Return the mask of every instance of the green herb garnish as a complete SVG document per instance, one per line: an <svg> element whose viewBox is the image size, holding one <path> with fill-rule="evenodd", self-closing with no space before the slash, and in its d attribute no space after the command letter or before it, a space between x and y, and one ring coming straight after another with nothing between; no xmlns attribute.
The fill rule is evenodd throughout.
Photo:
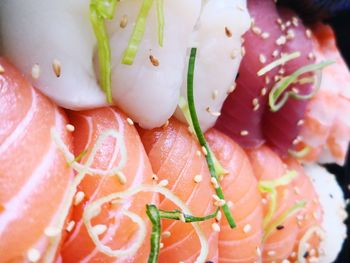
<svg viewBox="0 0 350 263"><path fill-rule="evenodd" d="M191 119L195 133L201 146L205 148L207 153L205 157L206 159L211 176L213 178L218 182L218 186L215 190L217 195L220 199L225 200L223 192L221 187L219 184L219 177L216 172L214 160L212 156L212 153L207 143L203 133L200 127L195 107L193 91L194 77L194 70L195 66L196 54L197 48L192 48L191 50L188 69L187 82L187 92L188 106L190 113ZM222 207L223 212L231 228L234 228L236 225L233 218L230 210L226 202Z"/></svg>
<svg viewBox="0 0 350 263"><path fill-rule="evenodd" d="M294 72L294 73L286 77L283 77L273 88L269 94L269 104L271 112L276 112L284 106L287 101L289 97L300 100L306 100L312 98L318 91L320 87L321 83L321 70L326 67L334 63L334 62L330 61L327 61L316 64L313 64L302 67ZM315 72L315 71L319 73L318 81L314 90L310 94L302 95L298 94L295 90L287 91L286 90L289 86L297 81L299 76L306 73Z"/></svg>
<svg viewBox="0 0 350 263"><path fill-rule="evenodd" d="M111 55L109 39L107 33L105 22L105 19L112 20L114 16L117 2L117 0L91 0L90 5L90 19L94 32L95 36L97 40L98 54L99 63L100 81L101 88L105 92L108 103L112 103L111 76Z"/></svg>

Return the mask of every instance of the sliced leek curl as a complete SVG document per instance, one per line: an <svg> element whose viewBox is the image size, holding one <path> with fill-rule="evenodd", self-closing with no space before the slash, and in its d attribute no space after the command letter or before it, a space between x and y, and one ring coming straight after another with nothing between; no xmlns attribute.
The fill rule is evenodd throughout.
<svg viewBox="0 0 350 263"><path fill-rule="evenodd" d="M317 64L313 64L302 67L294 72L294 73L288 76L284 77L274 86L269 94L269 104L271 112L276 112L282 108L290 97L299 100L307 100L313 97L318 91L320 87L322 78L322 69L334 63L333 61L325 61ZM303 95L299 94L294 90L286 91L290 85L296 82L305 82L309 83L310 79L308 78L303 78L298 81L299 76L306 73L311 73L316 71L317 75L317 82L313 91L309 94Z"/></svg>

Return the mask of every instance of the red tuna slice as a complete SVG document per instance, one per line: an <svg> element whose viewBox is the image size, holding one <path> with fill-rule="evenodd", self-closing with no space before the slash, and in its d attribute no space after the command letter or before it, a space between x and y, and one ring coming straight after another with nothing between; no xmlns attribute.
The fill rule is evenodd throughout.
<svg viewBox="0 0 350 263"><path fill-rule="evenodd" d="M221 115L217 122L215 127L233 139L242 146L250 148L260 146L264 141L261 126L261 119L266 107L268 94L272 86L272 77L277 74L278 69L273 69L263 76L259 77L257 73L261 68L275 60L277 55L281 52L282 47L275 44L275 40L281 35L281 30L276 22L279 17L275 4L271 1L249 0L248 7L252 20L252 26L248 32L244 35L244 46L246 51L241 64L237 81L236 89L229 95L224 104L222 110Z"/></svg>
<svg viewBox="0 0 350 263"><path fill-rule="evenodd" d="M299 100L290 97L280 110L276 112L269 110L266 111L263 117L263 134L269 146L270 146L281 155L287 155L288 149L292 149L294 144L298 143L298 136L301 130L300 121L304 118L308 101L309 100ZM283 8L279 9L282 20L281 26L286 42L282 46L282 53L289 54L299 51L301 55L297 58L287 62L280 73L281 76L287 76L293 73L300 68L304 66L315 62L313 54L313 45L311 39L311 31L306 29L302 23L291 10ZM307 95L312 91L314 85L311 83L301 85L297 84L288 86L287 91L293 90L297 90L298 94ZM305 74L300 77L308 77L313 76L310 74Z"/></svg>

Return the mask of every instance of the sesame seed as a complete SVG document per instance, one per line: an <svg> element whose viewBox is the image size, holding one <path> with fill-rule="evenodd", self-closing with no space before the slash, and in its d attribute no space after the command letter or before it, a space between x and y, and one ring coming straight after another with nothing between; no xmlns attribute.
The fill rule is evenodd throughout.
<svg viewBox="0 0 350 263"><path fill-rule="evenodd" d="M219 210L215 218L217 222L218 221L219 222L221 220L222 216L221 210L220 212Z"/></svg>
<svg viewBox="0 0 350 263"><path fill-rule="evenodd" d="M312 215L314 219L318 220L318 214L315 212L313 212Z"/></svg>
<svg viewBox="0 0 350 263"><path fill-rule="evenodd" d="M225 33L227 37L231 38L232 37L232 33L230 29L227 27L225 27Z"/></svg>
<svg viewBox="0 0 350 263"><path fill-rule="evenodd" d="M266 56L262 54L260 54L259 57L260 64L261 63L263 64L266 63L267 59L266 61Z"/></svg>
<svg viewBox="0 0 350 263"><path fill-rule="evenodd" d="M280 263L289 263L291 262L287 259L285 259Z"/></svg>
<svg viewBox="0 0 350 263"><path fill-rule="evenodd" d="M302 126L304 124L304 120L300 119L302 120L300 120L297 122L297 126Z"/></svg>
<svg viewBox="0 0 350 263"><path fill-rule="evenodd" d="M241 56L243 57L245 55L246 51L244 46L242 46L241 49Z"/></svg>
<svg viewBox="0 0 350 263"><path fill-rule="evenodd" d="M171 236L171 232L169 231L165 231L162 233L162 237L165 238L167 238Z"/></svg>
<svg viewBox="0 0 350 263"><path fill-rule="evenodd" d="M242 130L240 133L241 136L246 136L250 133L246 130Z"/></svg>
<svg viewBox="0 0 350 263"><path fill-rule="evenodd" d="M4 67L0 64L0 74L4 73L5 71Z"/></svg>
<svg viewBox="0 0 350 263"><path fill-rule="evenodd" d="M226 201L222 199L221 199L218 201L214 202L214 205L218 207L221 207L225 205L226 203Z"/></svg>
<svg viewBox="0 0 350 263"><path fill-rule="evenodd" d="M235 82L229 89L227 93L228 93L228 94L233 92L236 88L236 87L237 86Z"/></svg>
<svg viewBox="0 0 350 263"><path fill-rule="evenodd" d="M233 207L233 202L231 201L229 201L228 200L227 205L229 208Z"/></svg>
<svg viewBox="0 0 350 263"><path fill-rule="evenodd" d="M297 217L296 217L298 221L303 221L305 217L302 215L297 215Z"/></svg>
<svg viewBox="0 0 350 263"><path fill-rule="evenodd" d="M254 98L252 101L252 105L255 106L259 104L259 102L258 98Z"/></svg>
<svg viewBox="0 0 350 263"><path fill-rule="evenodd" d="M179 216L180 221L184 223L186 222L186 221L185 217L183 213L182 212Z"/></svg>
<svg viewBox="0 0 350 263"><path fill-rule="evenodd" d="M121 28L125 28L126 27L128 22L128 18L127 15L123 15L121 21L120 22L120 26Z"/></svg>
<svg viewBox="0 0 350 263"><path fill-rule="evenodd" d="M297 94L299 93L299 90L296 88L292 88L292 91Z"/></svg>
<svg viewBox="0 0 350 263"><path fill-rule="evenodd" d="M259 258L262 254L261 250L258 246L256 249L257 256L258 254Z"/></svg>
<svg viewBox="0 0 350 263"><path fill-rule="evenodd" d="M40 260L41 256L41 255L39 250L34 248L32 248L27 251L27 257L30 262L38 262Z"/></svg>
<svg viewBox="0 0 350 263"><path fill-rule="evenodd" d="M246 224L243 228L243 232L245 233L249 233L250 232L252 228L250 224Z"/></svg>
<svg viewBox="0 0 350 263"><path fill-rule="evenodd" d="M270 37L270 34L267 32L263 32L261 35L262 39L266 39Z"/></svg>
<svg viewBox="0 0 350 263"><path fill-rule="evenodd" d="M152 174L152 180L154 181L158 181L159 179L159 178L156 174Z"/></svg>
<svg viewBox="0 0 350 263"><path fill-rule="evenodd" d="M254 106L253 111L257 111L259 109L260 105L258 104Z"/></svg>
<svg viewBox="0 0 350 263"><path fill-rule="evenodd" d="M41 72L40 67L38 64L34 64L31 71L31 75L33 79L38 79L40 76L40 70Z"/></svg>
<svg viewBox="0 0 350 263"><path fill-rule="evenodd" d="M55 59L54 58L52 65L53 70L56 76L56 77L60 77L61 75L61 64L59 60Z"/></svg>
<svg viewBox="0 0 350 263"><path fill-rule="evenodd" d="M207 149L203 146L201 148L203 154L206 156L208 155Z"/></svg>
<svg viewBox="0 0 350 263"><path fill-rule="evenodd" d="M80 191L76 193L74 200L74 205L76 206L80 204L84 198L85 196L84 192Z"/></svg>
<svg viewBox="0 0 350 263"><path fill-rule="evenodd" d="M252 29L253 33L258 34L256 35L260 35L262 32L262 31L259 27L255 26L253 26Z"/></svg>
<svg viewBox="0 0 350 263"><path fill-rule="evenodd" d="M67 232L71 232L73 229L75 225L75 221L71 220L67 225L66 230Z"/></svg>
<svg viewBox="0 0 350 263"><path fill-rule="evenodd" d="M308 55L308 59L311 60L315 59L315 57L314 53L310 52Z"/></svg>
<svg viewBox="0 0 350 263"><path fill-rule="evenodd" d="M237 50L233 50L230 55L231 59L235 59L237 57L238 53L238 51Z"/></svg>
<svg viewBox="0 0 350 263"><path fill-rule="evenodd" d="M159 246L161 250L164 246L164 243L160 242Z"/></svg>
<svg viewBox="0 0 350 263"><path fill-rule="evenodd" d="M67 124L66 126L66 130L70 132L74 132L75 131L75 127L71 124Z"/></svg>
<svg viewBox="0 0 350 263"><path fill-rule="evenodd" d="M282 75L285 73L285 69L284 68L280 68L282 69L279 69L278 73Z"/></svg>
<svg viewBox="0 0 350 263"><path fill-rule="evenodd" d="M103 234L107 229L107 226L103 224L97 224L99 225L95 225L92 230L95 235L99 235Z"/></svg>
<svg viewBox="0 0 350 263"><path fill-rule="evenodd" d="M215 100L216 100L218 96L218 92L219 93L217 89L215 89L214 91L213 89L212 95L212 99Z"/></svg>
<svg viewBox="0 0 350 263"><path fill-rule="evenodd" d="M133 124L134 126L134 123L132 119L128 117L126 120L127 120L128 124L132 126Z"/></svg>
<svg viewBox="0 0 350 263"><path fill-rule="evenodd" d="M209 106L208 108L207 106L206 110L208 113L215 117L219 117L221 114L220 112L212 111Z"/></svg>
<svg viewBox="0 0 350 263"><path fill-rule="evenodd" d="M220 232L220 225L217 223L213 223L212 226L213 231L218 232Z"/></svg>
<svg viewBox="0 0 350 263"><path fill-rule="evenodd" d="M271 257L277 254L276 253L274 250L271 250L267 252L267 255Z"/></svg>
<svg viewBox="0 0 350 263"><path fill-rule="evenodd" d="M281 25L282 23L282 22L281 18L279 18L276 20L277 24Z"/></svg>
<svg viewBox="0 0 350 263"><path fill-rule="evenodd" d="M292 16L292 24L296 27L299 25L298 18L294 16L293 18Z"/></svg>
<svg viewBox="0 0 350 263"><path fill-rule="evenodd" d="M197 150L196 153L196 154L199 158L202 154L201 151Z"/></svg>
<svg viewBox="0 0 350 263"><path fill-rule="evenodd" d="M262 87L261 94L263 96L265 96L267 93L267 89L265 86L263 89Z"/></svg>
<svg viewBox="0 0 350 263"><path fill-rule="evenodd" d="M290 27L291 25L291 21L287 21L285 24L286 27Z"/></svg>
<svg viewBox="0 0 350 263"><path fill-rule="evenodd" d="M286 35L287 40L290 40L295 38L295 35L294 30L290 29L287 31L287 37Z"/></svg>
<svg viewBox="0 0 350 263"><path fill-rule="evenodd" d="M277 228L275 229L279 230L283 230L285 227L283 225L279 225L275 227Z"/></svg>
<svg viewBox="0 0 350 263"><path fill-rule="evenodd" d="M152 64L152 65L156 67L159 66L159 61L155 56L151 55L149 57L150 61Z"/></svg>
<svg viewBox="0 0 350 263"><path fill-rule="evenodd" d="M305 33L307 37L307 38L311 39L312 35L312 31L310 29L306 29Z"/></svg>
<svg viewBox="0 0 350 263"><path fill-rule="evenodd" d="M272 54L273 57L277 57L279 55L279 51L278 50L274 50Z"/></svg>
<svg viewBox="0 0 350 263"><path fill-rule="evenodd" d="M203 176L199 174L200 175L196 175L194 178L195 183L200 183L202 181L203 177Z"/></svg>
<svg viewBox="0 0 350 263"><path fill-rule="evenodd" d="M211 180L211 182L214 188L216 189L220 187L218 182L216 178L214 177L212 177Z"/></svg>
<svg viewBox="0 0 350 263"><path fill-rule="evenodd" d="M280 46L280 45L284 45L286 42L286 37L283 35L281 36L277 39L275 43Z"/></svg>
<svg viewBox="0 0 350 263"><path fill-rule="evenodd" d="M169 183L170 182L166 179L164 179L160 181L158 185L162 187L166 187Z"/></svg>
<svg viewBox="0 0 350 263"><path fill-rule="evenodd" d="M213 193L212 198L217 201L221 200L215 193L214 195Z"/></svg>
<svg viewBox="0 0 350 263"><path fill-rule="evenodd" d="M280 28L283 32L286 28L287 27L283 24L282 25L281 23Z"/></svg>
<svg viewBox="0 0 350 263"><path fill-rule="evenodd" d="M126 184L127 180L126 177L123 172L119 171L116 173L116 177L117 176L119 181L122 185Z"/></svg>
<svg viewBox="0 0 350 263"><path fill-rule="evenodd" d="M46 229L45 227L44 234L48 237L53 237L58 236L61 232L61 230L59 228L55 227L47 227Z"/></svg>

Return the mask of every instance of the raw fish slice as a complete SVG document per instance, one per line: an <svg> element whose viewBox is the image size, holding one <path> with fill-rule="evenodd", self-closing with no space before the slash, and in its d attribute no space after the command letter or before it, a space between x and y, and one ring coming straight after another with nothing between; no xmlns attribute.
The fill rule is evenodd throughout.
<svg viewBox="0 0 350 263"><path fill-rule="evenodd" d="M5 0L1 2L0 15L2 46L0 52L7 57L33 82L36 87L62 107L73 109L84 109L106 105L105 95L98 86L93 67L93 57L96 41L89 18L89 3L82 0L77 1L63 0L58 1L16 0ZM56 72L52 69L56 65ZM32 78L32 68L34 73Z"/></svg>
<svg viewBox="0 0 350 263"><path fill-rule="evenodd" d="M65 159L52 140L49 132L53 126L67 145L71 147L71 137L65 126L67 122L64 113L40 93L35 90L24 77L11 65L0 57L0 64L4 70L0 75L0 198L0 262L24 262L39 257L44 257L44 253L48 248L50 239L44 233L47 228L54 227L57 219L60 215L60 211L70 183L73 178L73 172L66 164ZM55 235L61 235L59 229Z"/></svg>
<svg viewBox="0 0 350 263"><path fill-rule="evenodd" d="M156 7L156 1L152 6L146 20L146 29L133 64L127 65L122 64L122 59L142 4L139 0L119 1L117 8L115 18L109 25L112 60L112 89L114 102L142 127L149 129L162 126L171 116L174 112L178 103L183 76L187 64L186 55L192 32L201 10L201 0L190 1L184 0L164 0L164 42L161 48L158 43L158 27ZM120 27L120 23L126 17L127 27Z"/></svg>
<svg viewBox="0 0 350 263"><path fill-rule="evenodd" d="M231 211L237 225L235 229L230 228L225 217L221 222L221 230L219 234L219 262L251 262L258 261L261 256L262 228L263 214L260 195L257 184L257 180L254 176L252 167L247 156L241 148L227 136L213 129L206 134L208 141L217 158L222 165L228 172L221 181L222 186L226 201L232 203Z"/></svg>
<svg viewBox="0 0 350 263"><path fill-rule="evenodd" d="M212 196L214 194L213 187L210 182L210 176L205 158L201 152L201 148L195 138L189 132L187 126L174 119L171 119L168 126L150 131L142 131L142 140L152 165L153 170L158 178L158 182L165 180L169 181L167 187L182 200L187 204L194 216L203 216L214 212L216 208L213 203L215 201ZM169 231L171 235L161 240L164 246L160 251L159 262L193 262L199 253L201 247L197 236L191 224L186 224L179 221L166 220L162 220L162 231ZM212 230L212 224L216 221L211 219L200 224L207 237L209 244L209 254L207 259L217 263L218 260L218 233ZM178 209L169 200L161 198L160 209L171 210ZM196 184L195 179L196 175L201 175L201 181Z"/></svg>
<svg viewBox="0 0 350 263"><path fill-rule="evenodd" d="M236 89L229 95L224 104L220 117L217 122L215 127L233 139L244 147L256 147L262 144L264 140L261 127L262 125L262 118L263 112L268 109L266 106L269 92L273 84L273 78L277 73L278 69L273 69L263 76L259 77L257 73L259 70L276 59L277 55L279 55L281 50L281 46L277 46L274 41L281 35L281 31L277 22L276 22L279 17L275 5L272 1L268 1L248 0L248 7L252 20L251 28L244 36L244 42L245 54L239 69L239 75L237 80Z"/></svg>
<svg viewBox="0 0 350 263"><path fill-rule="evenodd" d="M98 251L91 239L82 220L82 214L85 207L90 203L109 194L121 191L131 187L135 187L141 184L148 184L152 182L152 171L147 157L135 127L128 123L125 115L115 108L102 108L94 110L81 112L70 112L69 116L72 123L76 128L74 133L75 139L74 144L76 157L87 148L87 153L80 162L84 163L88 157L99 136L108 130L117 130L121 136L120 141L110 136L105 140L99 149L94 159L92 167L98 169L109 170L117 166L123 157L122 143L126 148L126 162L121 171L126 177L126 183L122 184L116 175L104 177L97 175L86 175L79 187L79 191L84 193L82 202L73 208L72 219L75 223L75 227L63 247L61 253L64 262L86 262L91 261L114 262L145 262L149 254L149 240L145 240L143 245L135 254L121 258L110 257ZM93 219L93 225L103 224L107 226L107 230L98 237L102 243L114 249L128 248L134 240L138 228L129 218L124 215L121 209L129 210L137 214L147 222L148 238L150 234L150 223L146 215L146 204L151 203L157 204L157 194L141 192L126 199L120 204L106 204L99 215Z"/></svg>
<svg viewBox="0 0 350 263"><path fill-rule="evenodd" d="M276 200L277 206L269 225L277 224L272 233L268 236L263 245L263 262L272 262L274 261L281 262L289 257L293 250L298 231L298 226L295 218L291 216L278 225L277 222L283 213L285 213L294 206L297 200L297 196L293 188L291 183L285 185L276 187L277 196ZM288 171L285 165L279 157L272 150L265 146L263 146L258 149L248 152L254 171L255 175L259 181L263 180L264 181L275 180L286 174ZM265 193L262 200L265 218L266 218L271 200L271 195Z"/></svg>
<svg viewBox="0 0 350 263"><path fill-rule="evenodd" d="M196 108L200 124L203 131L205 131L213 126L220 113L223 104L231 89L236 77L242 56L241 48L242 44L241 36L248 30L250 23L250 19L245 0L208 0L204 6L196 27L193 33L193 45L197 47L197 53L194 77L195 88L194 93ZM184 75L181 94L185 99L187 96L187 69ZM181 116L181 112L177 112L177 117Z"/></svg>
<svg viewBox="0 0 350 263"><path fill-rule="evenodd" d="M276 112L273 112L269 110L266 111L263 117L263 132L268 144L281 155L286 155L289 149L293 149L301 129L301 126L297 123L304 118L308 100L298 100L293 98L289 98L283 107ZM294 52L300 52L301 55L298 58L291 60L282 67L283 70L281 75L287 76L293 73L300 68L304 66L315 62L314 58L315 58L311 37L311 31L306 29L300 20L297 24L292 20L297 16L291 10L280 8L279 12L282 20L282 24L285 29L280 37L284 36L285 44L282 44L282 52L285 53L290 54ZM310 94L314 86L310 83L305 84L293 84L288 87L287 91L292 90L297 90L298 94L305 95ZM300 77L309 77L314 76L311 74L304 74Z"/></svg>

